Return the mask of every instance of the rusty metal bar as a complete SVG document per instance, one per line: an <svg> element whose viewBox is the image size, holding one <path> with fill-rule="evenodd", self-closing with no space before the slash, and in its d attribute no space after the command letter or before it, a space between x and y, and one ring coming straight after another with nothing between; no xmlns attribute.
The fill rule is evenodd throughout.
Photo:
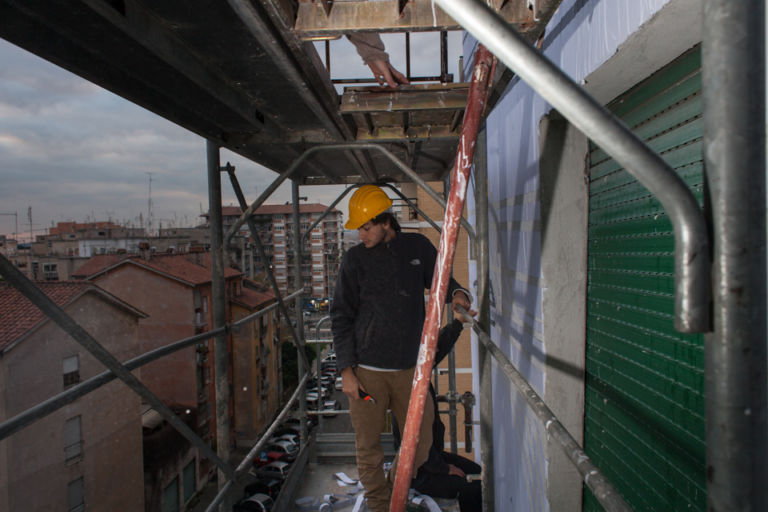
<svg viewBox="0 0 768 512"><path fill-rule="evenodd" d="M377 80L374 78L341 78L339 79L333 79L331 83L338 84L362 84L371 83L378 84ZM442 77L440 76L417 76L408 78L410 83L419 82L443 82ZM448 81L452 81L453 75L447 73Z"/></svg>
<svg viewBox="0 0 768 512"><path fill-rule="evenodd" d="M441 72L440 74L442 83L445 83L449 81L448 68L448 55L447 32L442 30L440 33L440 60ZM452 76L451 79L452 82Z"/></svg>
<svg viewBox="0 0 768 512"><path fill-rule="evenodd" d="M216 464L226 476L230 476L234 473L232 467L220 457L166 405L94 338L27 278L4 256L0 254L0 273L4 278L64 331L135 392L186 438L193 445L200 450L202 455Z"/></svg>
<svg viewBox="0 0 768 512"><path fill-rule="evenodd" d="M411 62L410 39L410 32L405 32L405 41L406 63L406 76L410 83L411 79L412 81L411 74Z"/></svg>
<svg viewBox="0 0 768 512"><path fill-rule="evenodd" d="M709 235L702 211L692 193L683 181L665 161L569 77L519 35L512 27L480 0L436 0L438 4L518 75L580 130L599 145L645 186L661 203L674 227L675 241L675 328L681 332L706 332L710 330L710 312Z"/></svg>
<svg viewBox="0 0 768 512"><path fill-rule="evenodd" d="M488 334L482 330L476 320L459 306L459 310L465 320L473 324L473 329L484 346L495 358L498 364L526 401L533 412L544 426L547 433L556 440L583 478L584 482L607 512L631 512L631 508L612 485L592 462L581 446L577 443L533 388L515 368L511 361L505 355L493 342ZM482 473L487 473L487 467Z"/></svg>
<svg viewBox="0 0 768 512"><path fill-rule="evenodd" d="M464 203L474 152L475 144L490 81L489 77L492 64L492 54L480 44L477 50L465 117L451 180L453 184L446 207L444 229L441 234L435 271L432 282L412 390L400 448L398 466L390 507L390 512L400 512L404 510L414 469L414 461L419 432L428 391L429 377L434 361L439 327L444 306L443 301L447 291L458 236L459 224Z"/></svg>

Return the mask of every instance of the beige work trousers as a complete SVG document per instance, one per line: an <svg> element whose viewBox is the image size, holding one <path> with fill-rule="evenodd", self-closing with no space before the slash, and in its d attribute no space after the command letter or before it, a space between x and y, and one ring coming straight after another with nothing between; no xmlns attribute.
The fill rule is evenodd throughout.
<svg viewBox="0 0 768 512"><path fill-rule="evenodd" d="M356 371L357 377L370 395L376 400L375 404L359 399L350 401L350 413L353 427L355 431L357 464L360 481L364 485L368 509L373 512L388 512L397 461L397 456L389 474L386 478L383 469L384 458L381 442L381 434L385 427L387 408L392 410L399 424L404 426L407 413L414 372L414 368L397 371L377 371L358 367ZM413 468L418 468L427 460L432 440L432 426L434 419L434 408L431 397L428 393Z"/></svg>

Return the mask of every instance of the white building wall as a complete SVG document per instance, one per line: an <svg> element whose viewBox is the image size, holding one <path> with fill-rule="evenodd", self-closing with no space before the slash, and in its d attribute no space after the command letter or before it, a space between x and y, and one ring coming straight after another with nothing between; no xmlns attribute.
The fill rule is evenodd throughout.
<svg viewBox="0 0 768 512"><path fill-rule="evenodd" d="M546 289L542 274L542 258L539 153L540 122L552 108L525 83L515 77L487 120L487 154L489 182L491 321L491 337L542 397L547 397L547 385L554 372L546 364L546 358L557 340L545 340L545 322L557 322L557 315L543 314ZM684 23L689 13L697 23L699 3L695 0L565 0L548 25L543 48L544 54L578 83L583 84L593 79L616 82L605 88L599 83L588 83L586 88L600 90L600 102L606 102L682 52L686 48L666 49L666 62L662 43L654 53L642 51L624 69L614 68L611 79L592 74L627 46L640 47L636 33L668 4L676 8L677 23ZM553 505L549 479L563 468L548 468L551 458L544 429L503 373L493 365L494 474L496 510L519 511L579 510L580 495L564 510L562 497L556 498ZM470 35L464 41L464 56L473 54L476 42ZM474 223L474 195L471 189L468 194L469 221ZM473 339L474 376L477 380L477 340ZM479 430L476 426L474 452L479 461ZM575 390L573 399L582 400L581 413L583 417L583 390ZM470 282L476 283L476 266L470 264ZM465 76L471 76L471 59L466 58ZM673 9L665 9L664 17L671 18ZM628 77L625 84L620 83L624 71ZM479 421L479 412L476 408L474 420ZM581 426L576 440L581 442ZM559 397L566 403L570 397Z"/></svg>

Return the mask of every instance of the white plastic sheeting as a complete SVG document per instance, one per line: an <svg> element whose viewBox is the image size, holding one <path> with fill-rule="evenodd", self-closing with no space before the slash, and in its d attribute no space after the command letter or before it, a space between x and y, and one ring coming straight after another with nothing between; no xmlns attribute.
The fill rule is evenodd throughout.
<svg viewBox="0 0 768 512"><path fill-rule="evenodd" d="M543 322L558 319L542 317L541 234L539 192L539 122L552 108L524 82L513 79L503 97L488 117L487 124L490 226L491 337L543 397L546 378L546 342L543 338ZM565 0L548 25L543 44L544 54L579 83L609 59L629 37L670 0ZM495 484L496 510L550 510L547 495L548 473L545 431L501 372L494 368L493 377ZM470 55L477 43L470 37L465 37L464 56ZM468 212L474 213L474 198L472 190L468 194ZM479 429L475 428L475 454L479 453ZM476 282L476 267L470 264L470 282ZM473 362L477 369L477 341L473 345ZM466 58L464 65L471 69L471 59ZM475 390L480 388L475 370ZM476 409L475 420L480 420Z"/></svg>

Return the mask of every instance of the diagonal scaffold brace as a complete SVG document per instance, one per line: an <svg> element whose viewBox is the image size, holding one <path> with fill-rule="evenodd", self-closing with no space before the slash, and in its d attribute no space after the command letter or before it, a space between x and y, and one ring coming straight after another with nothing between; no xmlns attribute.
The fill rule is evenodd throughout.
<svg viewBox="0 0 768 512"><path fill-rule="evenodd" d="M408 411L398 458L398 465L389 512L404 512L414 469L414 462L419 432L425 406L431 372L433 367L438 335L444 307L443 300L446 295L456 248L461 216L464 205L478 131L486 103L492 72L493 56L483 45L479 45L476 51L471 83L455 163L451 173L451 187L445 213L444 228L440 237L435 269L432 281Z"/></svg>

